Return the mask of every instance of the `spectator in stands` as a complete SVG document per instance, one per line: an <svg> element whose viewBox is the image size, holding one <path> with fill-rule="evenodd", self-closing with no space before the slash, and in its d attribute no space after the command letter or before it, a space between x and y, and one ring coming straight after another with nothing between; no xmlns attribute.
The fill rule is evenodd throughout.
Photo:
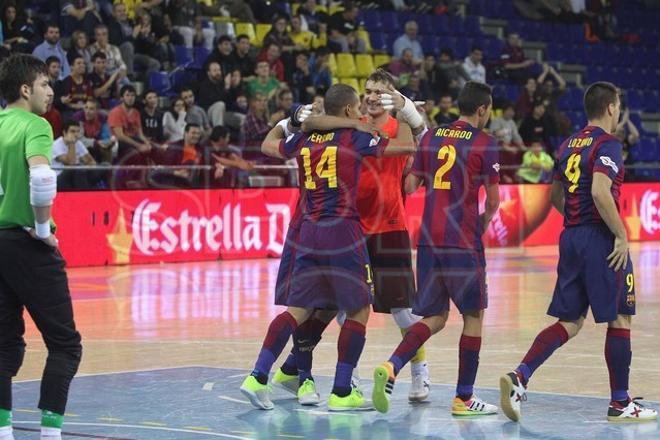
<svg viewBox="0 0 660 440"><path fill-rule="evenodd" d="M302 20L301 27L303 30L307 30L313 32L318 35L321 27L325 27L328 17L325 13L317 10L317 0L303 0L297 12L298 12Z"/></svg>
<svg viewBox="0 0 660 440"><path fill-rule="evenodd" d="M538 87L534 98L543 101L546 107L546 114L554 128L555 133L562 133L567 135L570 130L570 122L566 116L559 111L559 99L564 94L566 87L566 81L557 73L555 69L547 64L543 64L543 73L537 78ZM555 80L559 86L555 87Z"/></svg>
<svg viewBox="0 0 660 440"><path fill-rule="evenodd" d="M199 105L207 112L212 126L219 125L224 125L224 117L226 110L226 102L228 93L231 86L231 74L227 72L225 76L218 62L214 61L209 63L206 72L206 77L201 82L198 87Z"/></svg>
<svg viewBox="0 0 660 440"><path fill-rule="evenodd" d="M60 79L61 69L61 64L59 58L55 56L49 56L45 61L46 66L47 64L48 72L49 84L52 89L55 90L56 84Z"/></svg>
<svg viewBox="0 0 660 440"><path fill-rule="evenodd" d="M71 40L71 46L68 55L72 57L71 53L75 53L83 57L85 61L87 67L87 71L91 71L92 67L91 55L88 50L89 44L89 40L87 35L84 31L77 30L73 32Z"/></svg>
<svg viewBox="0 0 660 440"><path fill-rule="evenodd" d="M269 119L267 112L267 97L260 93L256 93L250 100L249 110L246 116L245 122L241 128L241 136L243 148L243 158L250 160L263 160L264 158L260 151L260 146L263 139L270 130L279 120L277 115Z"/></svg>
<svg viewBox="0 0 660 440"><path fill-rule="evenodd" d="M521 120L528 116L532 111L535 100L536 93L538 86L537 81L533 78L528 78L522 91L518 97L515 106L515 112L517 120Z"/></svg>
<svg viewBox="0 0 660 440"><path fill-rule="evenodd" d="M500 165L507 166L500 171L500 176L503 183L514 183L516 179L516 170L512 167L520 164L523 152L526 150L514 119L515 113L513 105L509 102L505 102L502 109L502 116L492 120L490 126L490 132L497 140L500 147Z"/></svg>
<svg viewBox="0 0 660 440"><path fill-rule="evenodd" d="M220 126L215 126L210 134L209 145L204 151L204 164L213 166L209 178L209 183L212 188L232 188L245 186L241 180L241 175L240 171L248 172L254 169L254 164L241 158L239 148L230 146L230 134L226 127Z"/></svg>
<svg viewBox="0 0 660 440"><path fill-rule="evenodd" d="M482 63L483 57L483 50L477 46L473 46L469 56L465 58L463 65L463 69L465 70L472 81L483 83L486 83L486 69Z"/></svg>
<svg viewBox="0 0 660 440"><path fill-rule="evenodd" d="M509 79L520 84L524 83L530 76L534 76L533 67L537 63L530 59L526 59L522 46L522 41L518 33L512 32L507 36L507 42L500 57L500 60L506 72Z"/></svg>
<svg viewBox="0 0 660 440"><path fill-rule="evenodd" d="M630 109L626 108L623 112L621 120L617 126L615 133L615 136L619 139L623 146L623 154L624 164L628 159L630 150L639 140L640 134L637 128L630 119Z"/></svg>
<svg viewBox="0 0 660 440"><path fill-rule="evenodd" d="M597 38L595 39L590 39L590 42L597 42L598 39L603 40L610 41L618 39L616 9L618 1L608 0L592 0L587 3L587 10L589 18L589 25L591 30Z"/></svg>
<svg viewBox="0 0 660 440"><path fill-rule="evenodd" d="M291 31L289 35L294 45L294 49L298 51L315 49L323 45L315 33L308 30L302 30L302 19L300 15L294 15L291 19Z"/></svg>
<svg viewBox="0 0 660 440"><path fill-rule="evenodd" d="M198 45L202 45L211 51L213 47L213 42L215 35L215 30L210 28L202 28L200 4L196 0L171 0L169 4L169 15L175 30L183 36L184 43L187 47L192 48L195 41Z"/></svg>
<svg viewBox="0 0 660 440"><path fill-rule="evenodd" d="M310 72L312 76L312 82L315 89L323 92L330 88L332 84L332 75L329 66L329 58L330 54L328 49L322 47L317 50L315 54L310 57L309 66L310 64Z"/></svg>
<svg viewBox="0 0 660 440"><path fill-rule="evenodd" d="M83 110L75 113L73 119L81 125L82 131L81 141L85 146L96 161L100 163L104 162L111 163L113 154L113 148L117 140L111 134L109 126L107 122L107 117L99 111L98 101L93 98L89 98L85 103Z"/></svg>
<svg viewBox="0 0 660 440"><path fill-rule="evenodd" d="M120 91L121 103L110 111L108 118L108 123L111 129L112 133L117 139L119 144L118 151L118 161L123 164L132 163L143 163L147 155L151 152L152 146L142 130L142 125L139 111L135 107L136 92L134 87L130 85L124 85Z"/></svg>
<svg viewBox="0 0 660 440"><path fill-rule="evenodd" d="M143 95L142 102L141 115L142 129L145 136L152 144L163 144L165 141L164 126L164 117L163 112L158 109L158 95L156 91L149 89Z"/></svg>
<svg viewBox="0 0 660 440"><path fill-rule="evenodd" d="M61 22L63 26L63 35L70 36L74 30L81 29L90 36L93 34L95 27L103 21L99 12L96 8L96 2L85 0L66 0L62 2L62 13Z"/></svg>
<svg viewBox="0 0 660 440"><path fill-rule="evenodd" d="M328 21L328 41L330 45L335 47L337 51L346 52L366 53L366 46L365 42L357 37L358 24L357 19L359 11L356 5L350 1L344 2L344 10L337 12L330 17Z"/></svg>
<svg viewBox="0 0 660 440"><path fill-rule="evenodd" d="M164 113L163 120L163 126L165 138L167 142L176 142L183 139L184 129L186 125L186 109L184 100L179 97L173 99L170 106L170 110Z"/></svg>
<svg viewBox="0 0 660 440"><path fill-rule="evenodd" d="M517 172L517 176L522 183L549 183L551 180L551 173L553 168L554 162L553 158L543 150L542 140L539 138L533 138L531 142L528 150L524 153L521 166Z"/></svg>
<svg viewBox="0 0 660 440"><path fill-rule="evenodd" d="M413 101L424 101L430 97L430 93L426 87L425 83L421 82L420 75L416 72L409 76L408 84L404 87L400 89L401 93Z"/></svg>
<svg viewBox="0 0 660 440"><path fill-rule="evenodd" d="M52 128L53 134L53 138L57 138L61 135L62 119L61 114L53 104L52 100L48 105L46 113L41 115L44 119L48 121Z"/></svg>
<svg viewBox="0 0 660 440"><path fill-rule="evenodd" d="M301 52L296 55L295 68L292 73L288 82L292 92L293 92L293 97L296 102L307 103L311 101L315 93L312 75L309 66L308 54L305 52Z"/></svg>
<svg viewBox="0 0 660 440"><path fill-rule="evenodd" d="M200 2L201 11L203 15L214 17L219 16L228 16L240 22L248 22L255 23L256 21L252 9L248 3L242 0L213 0L215 1Z"/></svg>
<svg viewBox="0 0 660 440"><path fill-rule="evenodd" d="M264 48L257 59L260 61L264 60L268 62L270 71L273 76L279 81L281 82L285 81L285 69L284 64L281 59L281 51L279 46L275 43L271 43L264 46Z"/></svg>
<svg viewBox="0 0 660 440"><path fill-rule="evenodd" d="M9 3L5 5L2 15L2 35L3 39L2 44L7 48L13 52L31 53L35 46L30 42L34 36L33 27L27 23L22 14L18 14L17 5Z"/></svg>
<svg viewBox="0 0 660 440"><path fill-rule="evenodd" d="M111 75L118 71L117 80L119 84L127 85L128 81L126 77L127 73L127 67L123 59L120 51L118 47L109 43L108 36L108 29L106 25L97 25L94 30L95 36L95 43L91 45L88 49L91 55L97 52L101 52L105 54L106 58L107 71Z"/></svg>
<svg viewBox="0 0 660 440"><path fill-rule="evenodd" d="M233 52L233 48L231 38L226 35L222 35L217 40L215 48L209 55L205 61L204 66L205 70L208 70L209 64L214 62L220 65L222 72L230 72L233 68L236 62Z"/></svg>
<svg viewBox="0 0 660 440"><path fill-rule="evenodd" d="M86 67L84 59L79 55L74 55L71 60L71 74L63 80L59 82L55 91L55 103L59 110L66 116L82 109L87 99L94 96L93 88L91 83L86 76Z"/></svg>
<svg viewBox="0 0 660 440"><path fill-rule="evenodd" d="M257 62L255 70L256 77L248 82L246 91L249 100L258 94L262 95L268 99L272 96L279 87L280 83L276 78L271 75L269 63L263 59Z"/></svg>
<svg viewBox="0 0 660 440"><path fill-rule="evenodd" d="M411 51L414 65L418 65L423 62L424 58L422 47L417 38L418 32L418 24L414 21L408 21L405 25L405 33L396 39L393 46L393 57L397 59L403 58L404 50L408 49Z"/></svg>
<svg viewBox="0 0 660 440"><path fill-rule="evenodd" d="M117 70L111 75L107 73L107 58L104 52L97 52L92 55L92 62L93 70L88 76L93 88L93 92L94 96L99 102L100 107L105 110L110 110L110 100L115 98L118 87L118 79L121 75L121 71Z"/></svg>
<svg viewBox="0 0 660 440"><path fill-rule="evenodd" d="M525 145L530 145L533 140L538 138L543 142L546 152L554 155L553 147L549 137L554 135L553 127L545 114L546 108L543 101L536 101L531 114L524 118L519 127L519 132Z"/></svg>
<svg viewBox="0 0 660 440"><path fill-rule="evenodd" d="M443 94L440 98L438 105L440 112L435 116L435 120L438 125L446 125L451 123L457 120L459 116L453 109L453 102L451 94Z"/></svg>
<svg viewBox="0 0 660 440"><path fill-rule="evenodd" d="M35 48L32 54L43 61L54 55L56 57L60 60L61 70L60 80L62 79L70 74L70 69L66 53L62 47L60 41L60 30L58 24L48 24L48 25L44 34L44 41Z"/></svg>
<svg viewBox="0 0 660 440"><path fill-rule="evenodd" d="M249 38L246 34L242 34L236 37L236 45L234 53L234 61L235 65L240 71L242 77L245 81L249 81L254 77L255 71L255 62L256 58L252 52Z"/></svg>
<svg viewBox="0 0 660 440"><path fill-rule="evenodd" d="M444 77L439 70L437 66L435 57L432 55L426 55L423 63L419 72L420 78L426 85L426 86L430 91L431 95L435 101L439 100L440 91L447 87L443 84Z"/></svg>
<svg viewBox="0 0 660 440"><path fill-rule="evenodd" d="M419 69L419 65L414 64L412 49L405 48L403 51L401 58L393 60L389 65L387 70L389 71L398 83L399 87L403 87L407 86L410 76L417 72Z"/></svg>
<svg viewBox="0 0 660 440"><path fill-rule="evenodd" d="M295 50L301 50L303 47L296 47L287 30L288 22L286 17L279 15L273 21L271 28L264 37L263 44L266 47L273 43L278 46L281 52L291 52Z"/></svg>
<svg viewBox="0 0 660 440"><path fill-rule="evenodd" d="M200 143L202 136L202 129L198 124L192 123L188 123L184 129L184 135L182 139L176 142L169 144L165 152L160 155L160 164L165 165L199 165L202 159L202 155ZM190 188L199 186L199 174L198 170L184 169L175 169L173 170L159 170L151 174L151 179L157 186L164 187L168 186Z"/></svg>
<svg viewBox="0 0 660 440"><path fill-rule="evenodd" d="M174 29L169 15L163 15L161 23L155 21L153 24L156 41L159 48L159 53L167 53L167 62L163 62L163 66L167 71L175 64L176 56L176 52L175 45L184 45L183 37Z"/></svg>
<svg viewBox="0 0 660 440"><path fill-rule="evenodd" d="M180 96L184 101L186 108L186 123L191 124L196 124L200 126L205 137L209 134L211 129L210 122L206 113L202 108L195 103L195 95L193 91L190 87L185 87L180 91Z"/></svg>
<svg viewBox="0 0 660 440"><path fill-rule="evenodd" d="M438 68L440 73L443 77L440 84L444 86L441 90L441 93L449 93L454 101L457 98L463 83L470 80L470 77L463 67L462 63L457 62L454 58L452 49L445 48L441 50L438 62Z"/></svg>
<svg viewBox="0 0 660 440"><path fill-rule="evenodd" d="M227 92L227 98L225 102L227 108L227 112L225 116L225 124L233 128L240 129L241 126L248 108L245 89L244 85L242 81L241 72L237 67L231 73L230 86Z"/></svg>
<svg viewBox="0 0 660 440"><path fill-rule="evenodd" d="M134 59L138 66L144 70L144 76L147 81L152 72L158 72L165 64L171 68L169 52L166 48L159 44L153 24L152 16L148 12L144 12L139 15L137 23L133 31L138 33L134 38L135 57Z"/></svg>
<svg viewBox="0 0 660 440"><path fill-rule="evenodd" d="M63 124L62 136L57 138L53 143L52 152L52 163L55 168L57 176L57 186L59 190L82 189L87 189L97 182L89 182L90 173L84 171L68 169L66 170L56 169L61 166L90 165L96 165L96 162L80 139L81 128L76 121L68 121Z"/></svg>
<svg viewBox="0 0 660 440"><path fill-rule="evenodd" d="M272 118L277 120L278 122L283 119L290 116L290 111L294 101L292 92L288 87L284 87L279 89L277 93L270 112Z"/></svg>

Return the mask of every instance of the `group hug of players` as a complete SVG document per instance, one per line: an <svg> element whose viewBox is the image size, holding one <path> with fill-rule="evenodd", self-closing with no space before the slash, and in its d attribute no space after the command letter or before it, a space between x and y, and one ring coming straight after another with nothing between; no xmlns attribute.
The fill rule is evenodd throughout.
<svg viewBox="0 0 660 440"><path fill-rule="evenodd" d="M338 83L327 91L323 110L304 105L270 131L261 147L266 155L296 159L300 170L300 199L288 231L277 280L275 304L287 306L270 324L252 373L243 382L240 389L257 409L272 409L271 383L295 394L302 405L319 405L321 400L312 375L312 352L329 322L336 317L341 326L334 384L326 405L332 411L376 410L387 413L397 374L410 361L412 367L411 402L428 400L430 384L423 344L446 325L450 298L464 318L459 347L458 381L451 411L456 416L495 415L499 408L480 399L474 392L481 343L484 311L488 306L484 249L481 237L499 206L499 152L495 139L482 130L489 120L492 104L490 86L468 81L457 99L461 118L447 126L428 129L413 102L395 90L392 76L379 69L368 78L363 104L353 88ZM612 83L600 82L589 85L583 101L589 124L561 144L554 172L551 203L565 217L560 243L558 278L548 313L559 321L540 332L518 367L500 378L501 408L510 419L519 421L529 378L551 354L579 332L590 306L596 323L608 323L604 353L610 377L611 399L607 415L609 421L640 421L657 419L657 412L628 397L628 385L631 356L630 334L631 316L635 314L635 285L625 229L618 212L618 198L624 174L621 143L612 135L620 115L619 91ZM366 326L371 306L376 313L390 313L404 336L388 360L375 369L372 400L364 398L354 373L366 340ZM425 185L425 204L417 247L417 290L413 274L409 236L405 225L402 187L408 195ZM269 382L270 370L292 336L293 342L291 353ZM479 215L478 193L482 185L486 194L485 211Z"/></svg>

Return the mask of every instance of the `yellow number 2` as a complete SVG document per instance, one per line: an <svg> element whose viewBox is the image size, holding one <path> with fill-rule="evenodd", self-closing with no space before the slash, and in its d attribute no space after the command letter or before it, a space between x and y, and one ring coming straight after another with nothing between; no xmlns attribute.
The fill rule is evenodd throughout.
<svg viewBox="0 0 660 440"><path fill-rule="evenodd" d="M438 153L438 160L442 161L446 159L446 162L440 166L435 175L433 188L443 190L451 190L451 181L443 181L443 177L448 173L455 163L456 157L456 148L452 145L446 145L441 148Z"/></svg>
<svg viewBox="0 0 660 440"><path fill-rule="evenodd" d="M581 154L575 153L569 156L566 169L565 171L565 175L572 184L568 189L569 193L574 193L578 186L578 181L580 177L581 172L579 166L581 159Z"/></svg>
<svg viewBox="0 0 660 440"><path fill-rule="evenodd" d="M324 150L315 170L316 175L320 178L327 179L328 188L337 188L337 171L336 166L337 146L327 146ZM303 147L301 150L301 154L303 158L303 165L305 176L305 180L304 184L306 189L312 190L316 189L316 184L313 179L311 165L311 150L307 147Z"/></svg>
<svg viewBox="0 0 660 440"><path fill-rule="evenodd" d="M628 273L626 277L626 283L628 287L628 293L630 293L633 291L634 287L634 277L632 273Z"/></svg>

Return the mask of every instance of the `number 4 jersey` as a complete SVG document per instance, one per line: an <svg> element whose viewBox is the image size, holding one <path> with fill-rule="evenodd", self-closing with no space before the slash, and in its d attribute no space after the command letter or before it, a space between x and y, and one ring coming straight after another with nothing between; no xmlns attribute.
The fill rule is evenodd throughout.
<svg viewBox="0 0 660 440"><path fill-rule="evenodd" d="M387 139L351 129L341 129L333 131L325 131L293 134L280 142L280 153L287 158L296 158L299 168L300 184L303 191L301 197L305 198L301 206L304 219L313 221L327 217L339 217L359 220L355 201L363 156L380 156L388 143Z"/></svg>
<svg viewBox="0 0 660 440"><path fill-rule="evenodd" d="M593 174L599 172L608 176L612 180L611 193L619 210L619 201L620 187L623 181L624 171L621 142L615 137L607 133L601 128L593 126L587 126L563 142L558 151L558 159L555 164L554 179L561 181L564 189L565 202L564 209L565 213L564 226L566 227L603 222L593 200L591 193Z"/></svg>
<svg viewBox="0 0 660 440"><path fill-rule="evenodd" d="M463 121L457 121L449 125L429 130L421 140L411 172L424 181L426 187L424 213L418 244L420 246L452 247L470 249L481 249L481 225L478 210L478 198L479 188L485 184L494 184L499 182L498 145L493 137Z"/></svg>

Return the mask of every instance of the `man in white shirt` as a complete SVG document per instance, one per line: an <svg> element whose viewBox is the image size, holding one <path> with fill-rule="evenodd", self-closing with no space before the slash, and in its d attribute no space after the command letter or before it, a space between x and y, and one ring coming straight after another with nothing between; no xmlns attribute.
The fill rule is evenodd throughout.
<svg viewBox="0 0 660 440"><path fill-rule="evenodd" d="M423 49L417 37L418 31L418 24L414 21L408 21L405 25L405 34L396 39L393 46L393 56L397 59L401 59L405 49L410 49L413 54L413 63L417 65L422 63L424 59Z"/></svg>
<svg viewBox="0 0 660 440"><path fill-rule="evenodd" d="M82 165L96 165L95 161L80 139L81 132L81 128L77 121L65 121L62 127L62 136L54 141L52 151L53 156L52 163L54 169L57 175L57 183L58 189L85 189L91 186L92 180L98 181L97 175L98 171L94 176L86 171L69 169L65 170L57 169L62 166Z"/></svg>
<svg viewBox="0 0 660 440"><path fill-rule="evenodd" d="M472 48L469 56L465 58L463 65L464 69L470 77L472 81L483 83L486 83L486 70L482 63L483 57L483 50L477 46L472 47Z"/></svg>

